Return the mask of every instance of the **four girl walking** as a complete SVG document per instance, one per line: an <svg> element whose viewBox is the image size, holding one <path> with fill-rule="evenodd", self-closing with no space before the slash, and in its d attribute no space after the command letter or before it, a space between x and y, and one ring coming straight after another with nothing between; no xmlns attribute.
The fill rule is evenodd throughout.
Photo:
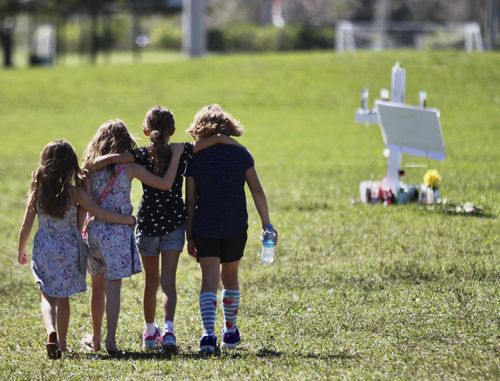
<svg viewBox="0 0 500 381"><path fill-rule="evenodd" d="M73 148L65 141L50 142L42 153L40 165L34 174L24 219L19 235L18 262L27 263L26 245L35 218L38 214L38 230L34 240L32 265L34 277L40 287L42 316L47 330L47 351L49 358L58 358L67 348L66 339L69 321L69 295L86 290L85 279L87 261L92 285L91 310L93 334L82 341L87 348L94 351L101 350L101 329L105 311L107 326L105 348L111 356L123 354L115 343L120 309L121 280L141 271L140 254L145 272L145 283L143 304L145 324L142 344L145 349L160 348L164 351L175 352L178 347L173 327L177 301L176 274L180 254L184 246L185 227L187 232L189 254L198 257L202 271L202 287L200 297L200 308L204 331L200 344L200 351L212 353L217 346L214 330L217 289L222 276L225 326L222 338L222 347L233 348L241 341L236 324L236 316L239 303L238 268L246 241L247 217L243 183L248 184L264 227L269 223L267 203L253 166L253 159L247 151L229 136L239 136L242 129L234 119L217 106L209 106L201 111L188 131L195 139L194 143L168 143L175 130L174 115L166 108L155 106L147 112L142 130L150 140L149 146L138 149L124 122L112 119L101 126L87 148L83 166L90 171L84 181ZM138 213L137 238L128 224L135 225L130 198L132 178L139 178L144 188ZM156 294L160 284L163 292L163 312L164 322L161 332L155 322ZM187 167L188 173L187 192L188 214L182 198L182 186ZM88 241L88 247L79 233L83 219ZM86 219L83 211L89 212Z"/></svg>

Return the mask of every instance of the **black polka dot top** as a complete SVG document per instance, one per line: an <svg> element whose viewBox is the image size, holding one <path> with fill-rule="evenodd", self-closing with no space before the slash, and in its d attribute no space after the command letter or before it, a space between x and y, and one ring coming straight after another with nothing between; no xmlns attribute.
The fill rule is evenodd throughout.
<svg viewBox="0 0 500 381"><path fill-rule="evenodd" d="M188 162L193 157L193 147L192 143L186 143L184 150L181 156L175 180L171 190L164 191L154 188L142 183L143 191L143 195L139 207L137 219L138 223L137 228L142 235L149 236L158 236L170 233L185 223L187 212L182 197L183 176L184 176ZM154 163L148 152L147 147L141 147L132 152L136 163L140 164L153 173Z"/></svg>

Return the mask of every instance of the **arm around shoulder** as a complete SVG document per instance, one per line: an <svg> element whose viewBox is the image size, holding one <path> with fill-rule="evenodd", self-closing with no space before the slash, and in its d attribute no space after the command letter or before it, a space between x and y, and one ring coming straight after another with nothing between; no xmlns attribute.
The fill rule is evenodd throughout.
<svg viewBox="0 0 500 381"><path fill-rule="evenodd" d="M193 142L193 154L213 146L217 144L223 144L236 145L241 147L245 147L238 142L238 141L231 137L223 134L216 134L204 139Z"/></svg>
<svg viewBox="0 0 500 381"><path fill-rule="evenodd" d="M166 191L172 189L177 173L177 171L183 148L183 143L181 148L177 143L173 150L173 154L166 172L162 177L159 176L152 173L140 165L136 164L130 164L127 166L127 170L129 177L138 179L147 185L157 189Z"/></svg>
<svg viewBox="0 0 500 381"><path fill-rule="evenodd" d="M88 211L98 219L108 223L112 223L130 225L135 225L135 217L130 215L126 215L113 212L102 208L96 202L92 200L84 190L79 188L74 188L74 195L76 203L84 209Z"/></svg>
<svg viewBox="0 0 500 381"><path fill-rule="evenodd" d="M86 168L91 172L97 171L102 169L111 164L124 163L133 163L135 160L133 154L129 152L118 154L110 154L101 156L95 159L93 163L90 164L90 168Z"/></svg>

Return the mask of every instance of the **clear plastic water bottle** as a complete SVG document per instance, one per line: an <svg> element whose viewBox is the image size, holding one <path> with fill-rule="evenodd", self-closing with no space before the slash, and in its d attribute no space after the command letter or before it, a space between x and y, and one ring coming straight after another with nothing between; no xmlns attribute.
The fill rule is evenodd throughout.
<svg viewBox="0 0 500 381"><path fill-rule="evenodd" d="M272 264L274 261L276 242L277 244L277 235L274 229L272 224L268 224L262 235L262 239L261 262L264 264Z"/></svg>

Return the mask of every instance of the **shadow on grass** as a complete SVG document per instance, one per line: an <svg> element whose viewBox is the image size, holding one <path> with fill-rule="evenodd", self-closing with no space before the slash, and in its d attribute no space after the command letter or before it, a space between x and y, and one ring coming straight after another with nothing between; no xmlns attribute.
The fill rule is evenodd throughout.
<svg viewBox="0 0 500 381"><path fill-rule="evenodd" d="M281 357L283 354L283 352L278 351L274 349L268 348L262 348L257 351L256 356L261 358L276 357Z"/></svg>
<svg viewBox="0 0 500 381"><path fill-rule="evenodd" d="M111 355L106 353L105 351L97 353L90 353L72 354L69 358L82 360L85 359L92 360L117 361L140 360L171 360L176 358L185 359L205 359L213 357L223 357L229 354L217 350L214 354L209 355L200 353L197 351L189 351L185 352L183 351L175 353L163 353L159 351L146 352L140 351L124 351L118 355ZM234 359L242 356L235 352L229 355Z"/></svg>
<svg viewBox="0 0 500 381"><path fill-rule="evenodd" d="M328 210L332 209L332 205L326 202L305 201L301 203L288 203L280 206L280 210L287 211L311 212Z"/></svg>
<svg viewBox="0 0 500 381"><path fill-rule="evenodd" d="M65 359L78 360L105 361L153 360L171 360L175 359L196 360L204 360L212 358L229 359L242 359L255 356L259 358L273 358L290 357L306 359L331 360L350 360L359 358L359 354L348 351L343 351L328 353L310 353L293 351L289 352L278 351L274 348L262 348L254 352L248 350L244 348L239 348L236 350L218 350L213 354L209 355L200 353L197 351L181 351L177 353L145 352L129 351L125 351L120 355L108 355L105 351L97 353L78 353L74 352L65 356Z"/></svg>
<svg viewBox="0 0 500 381"><path fill-rule="evenodd" d="M351 353L347 351L341 351L337 353L323 354L311 353L299 354L295 354L295 356L309 359L330 360L352 360L360 358L359 354L355 353Z"/></svg>

